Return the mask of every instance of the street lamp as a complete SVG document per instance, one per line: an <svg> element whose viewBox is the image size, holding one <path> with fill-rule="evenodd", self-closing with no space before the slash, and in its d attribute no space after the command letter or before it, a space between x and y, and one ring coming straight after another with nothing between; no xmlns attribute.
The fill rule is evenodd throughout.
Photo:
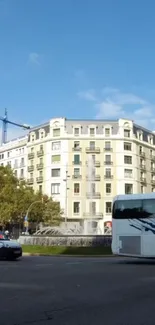
<svg viewBox="0 0 155 325"><path fill-rule="evenodd" d="M62 181L66 182L65 195L65 225L67 225L67 213L68 207L67 203L69 203L67 201L68 197L67 196L67 192L69 188L68 187L68 180L70 176L69 177L68 172L66 169L66 178Z"/></svg>
<svg viewBox="0 0 155 325"><path fill-rule="evenodd" d="M26 223L27 223L26 229L26 233L28 233L28 216L31 209L34 204L39 203L43 203L43 200L38 200L33 202L32 202L27 210L25 218Z"/></svg>

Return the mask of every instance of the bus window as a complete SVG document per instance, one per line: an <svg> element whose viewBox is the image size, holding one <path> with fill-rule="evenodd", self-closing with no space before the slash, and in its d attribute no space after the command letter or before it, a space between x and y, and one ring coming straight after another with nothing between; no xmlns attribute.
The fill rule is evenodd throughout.
<svg viewBox="0 0 155 325"><path fill-rule="evenodd" d="M141 218L142 216L142 200L121 200L123 201L116 200L118 201L115 201L113 209L113 218L116 219L132 219Z"/></svg>
<svg viewBox="0 0 155 325"><path fill-rule="evenodd" d="M150 218L148 217L153 218L155 217L155 199L147 199L143 200L143 214L145 218Z"/></svg>

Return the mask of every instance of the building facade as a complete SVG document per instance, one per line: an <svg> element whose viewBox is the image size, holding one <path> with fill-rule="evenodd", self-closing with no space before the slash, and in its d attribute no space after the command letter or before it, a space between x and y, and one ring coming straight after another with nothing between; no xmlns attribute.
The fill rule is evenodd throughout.
<svg viewBox="0 0 155 325"><path fill-rule="evenodd" d="M19 178L22 175L27 178L28 184L36 190L39 190L60 202L61 207L64 211L64 215L67 221L81 223L85 220L93 219L97 225L99 233L103 233L105 225L111 221L112 207L112 201L114 196L119 194L142 193L151 192L155 190L155 134L135 124L131 120L121 119L114 121L96 120L92 121L78 120L70 120L63 118L51 119L48 123L33 128L25 138L14 140L0 147L0 163L7 164L11 164ZM22 169L21 165L22 161L25 165ZM24 172L20 171L24 168Z"/></svg>

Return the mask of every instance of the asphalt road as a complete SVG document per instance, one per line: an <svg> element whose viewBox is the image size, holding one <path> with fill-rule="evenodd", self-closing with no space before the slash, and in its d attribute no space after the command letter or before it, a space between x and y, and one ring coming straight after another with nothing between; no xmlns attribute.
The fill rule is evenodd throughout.
<svg viewBox="0 0 155 325"><path fill-rule="evenodd" d="M147 261L116 258L83 258L61 257L23 257L21 261L14 262L0 261L0 325L26 325L30 324L35 325L92 325L96 324L117 325L155 325L155 319L154 313L155 305L155 261Z"/></svg>

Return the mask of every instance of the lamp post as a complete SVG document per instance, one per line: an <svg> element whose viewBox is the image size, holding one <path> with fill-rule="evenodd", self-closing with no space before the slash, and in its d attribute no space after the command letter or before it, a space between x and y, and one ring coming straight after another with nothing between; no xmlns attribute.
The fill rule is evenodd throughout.
<svg viewBox="0 0 155 325"><path fill-rule="evenodd" d="M67 217L68 203L68 195L67 195L69 187L68 189L68 180L70 176L69 177L68 172L66 169L66 178L62 181L66 182L65 193L65 227L67 224Z"/></svg>
<svg viewBox="0 0 155 325"><path fill-rule="evenodd" d="M27 210L25 218L25 220L27 223L26 229L26 233L28 233L28 216L31 209L34 204L39 203L43 203L43 201L42 200L39 200L32 202Z"/></svg>

